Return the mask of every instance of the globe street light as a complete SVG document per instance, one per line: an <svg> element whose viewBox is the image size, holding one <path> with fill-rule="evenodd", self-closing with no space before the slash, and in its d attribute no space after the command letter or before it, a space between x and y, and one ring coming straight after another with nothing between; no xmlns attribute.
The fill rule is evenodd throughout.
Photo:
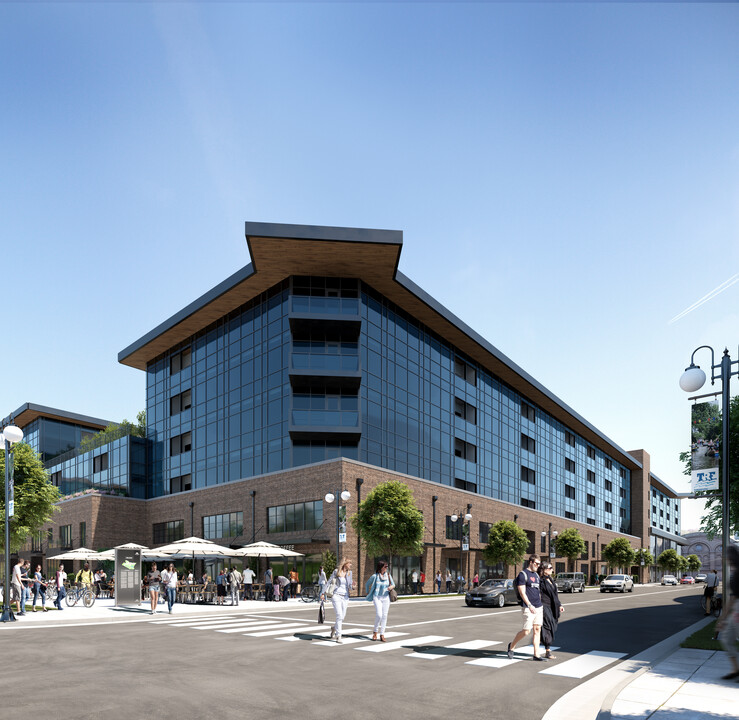
<svg viewBox="0 0 739 720"><path fill-rule="evenodd" d="M722 383L722 433L721 450L722 510L722 544L723 548L722 567L722 592L725 603L728 597L729 569L727 554L730 541L730 482L729 459L730 417L730 380L733 375L739 375L739 370L732 371L732 365L738 365L739 361L732 361L726 348L720 363L715 363L714 351L712 347L706 345L697 347L692 353L689 367L684 372L679 381L680 387L686 392L696 392L704 385L706 378L706 373L693 363L695 354L698 350L707 349L711 352L711 385L719 378Z"/></svg>
<svg viewBox="0 0 739 720"><path fill-rule="evenodd" d="M339 567L340 557L340 502L336 501L336 506L336 558L337 568ZM328 492L323 499L329 504L333 503L338 498L345 502L349 500L351 496L350 492L345 490L343 491L339 490L334 494Z"/></svg>
<svg viewBox="0 0 739 720"><path fill-rule="evenodd" d="M3 610L0 622L16 621L10 605L10 549L9 532L10 518L14 513L14 494L11 483L13 457L10 453L10 446L23 440L23 430L11 424L5 427L0 435L5 455L5 479L4 490L5 494L4 533L4 569Z"/></svg>
<svg viewBox="0 0 739 720"><path fill-rule="evenodd" d="M552 531L552 522L549 523L548 531L542 531L540 536L544 537L548 536L548 554L550 559L554 557L553 551L552 540L557 538L558 531Z"/></svg>
<svg viewBox="0 0 739 720"><path fill-rule="evenodd" d="M460 566L459 572L461 577L463 561L463 548L464 526L466 521L468 528L468 535L469 533L469 524L472 518L470 511L471 509L471 504L467 504L467 511L462 517L461 511L459 514L455 513L451 517L452 522L460 521ZM469 567L467 573L469 576ZM469 577L467 579L469 582Z"/></svg>

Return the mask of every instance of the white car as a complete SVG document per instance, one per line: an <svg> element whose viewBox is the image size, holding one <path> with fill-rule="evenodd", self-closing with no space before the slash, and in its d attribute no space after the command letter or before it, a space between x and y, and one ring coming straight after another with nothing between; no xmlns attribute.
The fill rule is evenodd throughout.
<svg viewBox="0 0 739 720"><path fill-rule="evenodd" d="M612 575L608 575L600 584L600 593L611 592L619 592L623 593L627 592L632 592L634 584L633 579L627 575L616 574Z"/></svg>
<svg viewBox="0 0 739 720"><path fill-rule="evenodd" d="M661 581L661 585L677 585L680 583L675 576L671 575L664 575Z"/></svg>

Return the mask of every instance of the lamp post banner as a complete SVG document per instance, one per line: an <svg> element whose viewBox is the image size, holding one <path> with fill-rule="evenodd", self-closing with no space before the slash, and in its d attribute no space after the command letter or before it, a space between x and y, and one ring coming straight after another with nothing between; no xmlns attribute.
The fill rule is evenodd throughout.
<svg viewBox="0 0 739 720"><path fill-rule="evenodd" d="M346 543L346 532L347 528L346 519L346 505L340 505L338 509L338 535L339 543Z"/></svg>
<svg viewBox="0 0 739 720"><path fill-rule="evenodd" d="M8 477L8 517L14 517L14 454L12 453L7 453L9 470Z"/></svg>
<svg viewBox="0 0 739 720"><path fill-rule="evenodd" d="M717 399L706 402L698 403L691 406L691 488L693 492L715 490L719 489L719 465L722 430L722 418Z"/></svg>

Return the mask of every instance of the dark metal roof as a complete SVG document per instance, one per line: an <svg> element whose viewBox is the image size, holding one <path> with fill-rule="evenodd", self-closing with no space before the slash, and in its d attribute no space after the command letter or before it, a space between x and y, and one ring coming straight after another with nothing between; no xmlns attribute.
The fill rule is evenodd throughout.
<svg viewBox="0 0 739 720"><path fill-rule="evenodd" d="M60 421L84 426L96 429L103 429L112 422L110 421L63 410L30 403L26 403L1 421L0 426L3 427L13 422L19 427L23 428L39 417L44 417Z"/></svg>

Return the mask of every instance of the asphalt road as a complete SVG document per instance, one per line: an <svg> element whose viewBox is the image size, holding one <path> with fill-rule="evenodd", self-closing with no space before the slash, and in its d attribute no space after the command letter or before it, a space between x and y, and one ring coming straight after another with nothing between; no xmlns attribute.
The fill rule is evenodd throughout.
<svg viewBox="0 0 739 720"><path fill-rule="evenodd" d="M490 718L523 719L541 718L553 701L608 667L655 644L699 619L698 597L702 586L638 587L632 594L602 594L595 590L562 597L566 609L557 632L556 661L534 663L524 647L513 664L506 659L506 646L520 627L520 610L516 605L500 609L467 608L462 598L400 601L390 607L387 646L370 642L374 610L367 602L351 602L345 625L345 644L327 643L316 624L317 606L272 604L255 613L228 607L199 621L197 608L177 606L175 615L136 615L136 622L116 624L104 620L68 626L0 628L6 662L0 682L1 697L13 697L14 715L41 716L64 707L76 718L184 720L287 717L308 718L438 718L479 712Z"/></svg>

